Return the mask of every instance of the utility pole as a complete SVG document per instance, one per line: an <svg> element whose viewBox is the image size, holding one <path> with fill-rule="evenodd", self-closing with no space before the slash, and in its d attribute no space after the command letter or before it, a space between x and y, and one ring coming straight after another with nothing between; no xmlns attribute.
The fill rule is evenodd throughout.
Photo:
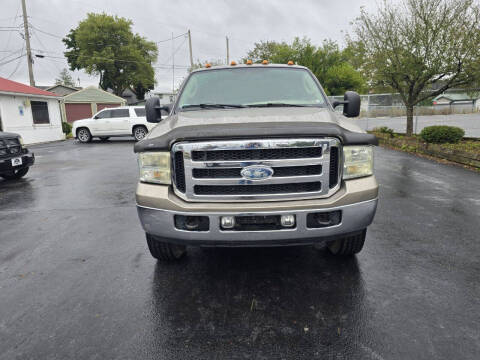
<svg viewBox="0 0 480 360"><path fill-rule="evenodd" d="M31 53L30 42L29 28L25 0L21 0L22 6L23 16L24 28L26 45L27 59L29 75L30 86L35 86L35 83L33 73L33 61Z"/></svg>
<svg viewBox="0 0 480 360"><path fill-rule="evenodd" d="M188 31L189 48L190 62L191 66L191 70L193 70L194 63L193 62L192 48L191 37L191 33L189 29Z"/></svg>
<svg viewBox="0 0 480 360"><path fill-rule="evenodd" d="M227 35L226 40L226 61L227 59L226 64L228 65L230 61L229 58L229 39Z"/></svg>
<svg viewBox="0 0 480 360"><path fill-rule="evenodd" d="M174 57L175 53L174 52L174 36L172 31L172 94L174 94L175 90L175 72Z"/></svg>

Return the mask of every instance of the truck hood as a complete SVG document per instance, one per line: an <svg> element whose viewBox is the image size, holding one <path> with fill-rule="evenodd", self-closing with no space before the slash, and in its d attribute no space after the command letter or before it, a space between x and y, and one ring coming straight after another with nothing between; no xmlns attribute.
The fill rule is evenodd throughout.
<svg viewBox="0 0 480 360"><path fill-rule="evenodd" d="M6 132L0 131L0 139L15 138L17 138L21 136L19 134Z"/></svg>
<svg viewBox="0 0 480 360"><path fill-rule="evenodd" d="M280 137L319 136L331 136L339 138L345 144L370 144L377 145L377 141L374 136L366 133L359 127L346 120L342 116L326 108L290 107L282 108L257 108L223 109L192 111L183 111L168 117L156 126L149 134L147 138L137 143L134 148L135 152L158 150L168 150L174 142L188 140L255 138Z"/></svg>

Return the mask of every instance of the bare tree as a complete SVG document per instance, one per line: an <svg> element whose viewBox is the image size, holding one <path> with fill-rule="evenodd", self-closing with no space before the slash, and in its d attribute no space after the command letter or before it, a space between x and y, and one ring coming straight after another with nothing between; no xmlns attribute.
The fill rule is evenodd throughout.
<svg viewBox="0 0 480 360"><path fill-rule="evenodd" d="M407 109L407 135L413 135L413 110L415 105L429 98L440 94L453 87L471 84L478 80L479 69L480 11L474 0L403 0L399 3L393 4L384 0L376 14L370 14L363 8L360 17L355 20L354 25L356 37L364 46L366 66L374 76L376 82L380 82L398 91Z"/></svg>
<svg viewBox="0 0 480 360"><path fill-rule="evenodd" d="M63 85L73 87L75 86L75 82L69 71L65 68L64 67L60 73L59 72L58 78L55 79L55 84L58 85Z"/></svg>

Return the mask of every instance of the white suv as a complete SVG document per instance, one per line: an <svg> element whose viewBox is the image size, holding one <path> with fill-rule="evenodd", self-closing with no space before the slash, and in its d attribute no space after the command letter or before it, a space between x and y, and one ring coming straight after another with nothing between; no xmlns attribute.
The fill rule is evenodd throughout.
<svg viewBox="0 0 480 360"><path fill-rule="evenodd" d="M102 141L106 141L109 137L118 136L133 136L136 141L142 140L147 134L156 124L148 123L145 116L145 107L126 107L107 108L98 112L91 118L79 120L73 122L72 133L80 142L85 143L90 142L93 137L99 137Z"/></svg>

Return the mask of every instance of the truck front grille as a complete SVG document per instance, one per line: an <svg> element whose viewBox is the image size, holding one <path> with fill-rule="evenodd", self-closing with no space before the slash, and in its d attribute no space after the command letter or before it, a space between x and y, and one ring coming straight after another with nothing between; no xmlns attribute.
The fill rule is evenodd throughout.
<svg viewBox="0 0 480 360"><path fill-rule="evenodd" d="M21 145L18 139L19 138L12 138L8 139L0 139L0 157L4 157L19 154L21 154L22 150Z"/></svg>
<svg viewBox="0 0 480 360"><path fill-rule="evenodd" d="M303 138L301 139L272 139L196 142L182 142L174 144L172 148L172 163L174 192L186 201L253 201L316 198L327 197L333 194L339 188L340 164L339 154L340 142L334 138ZM262 179L254 179L242 175L242 169L252 166L260 167L274 173Z"/></svg>

